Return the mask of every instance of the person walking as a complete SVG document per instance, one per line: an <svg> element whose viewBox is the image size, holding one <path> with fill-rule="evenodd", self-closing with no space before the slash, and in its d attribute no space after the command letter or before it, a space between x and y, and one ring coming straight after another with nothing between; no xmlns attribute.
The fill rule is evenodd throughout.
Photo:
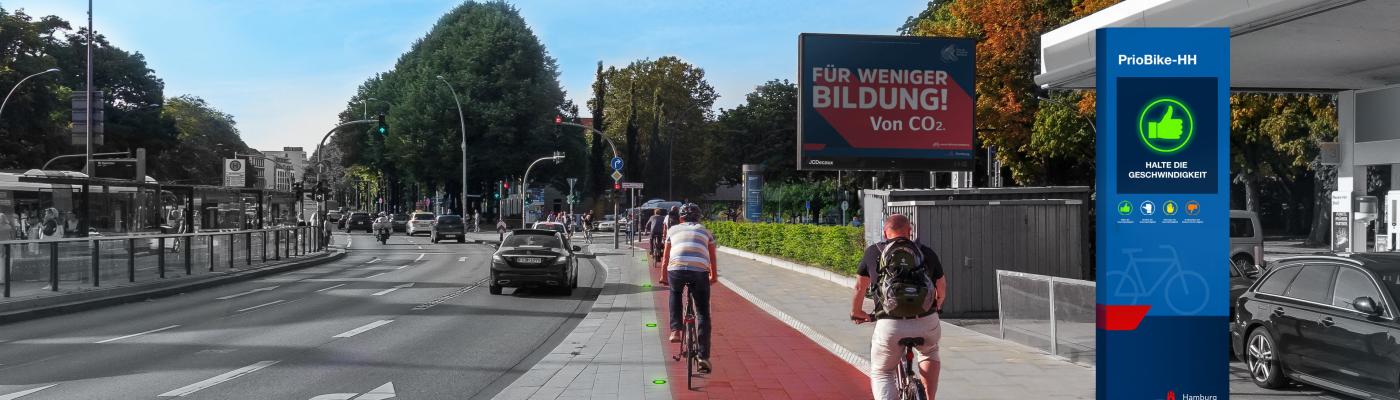
<svg viewBox="0 0 1400 400"><path fill-rule="evenodd" d="M480 233L480 214L479 209L473 213L473 233Z"/></svg>
<svg viewBox="0 0 1400 400"><path fill-rule="evenodd" d="M942 266L936 253L929 247L912 240L913 226L907 216L896 213L886 218L883 228L885 240L868 246L858 267L858 276L852 300L851 320L858 324L873 321L876 325L871 339L870 373L872 390L875 400L899 399L895 377L896 371L903 356L903 348L898 342L903 338L922 338L923 344L915 347L916 359L928 399L936 398L940 368L939 343L941 336L939 313L945 297L946 286ZM868 294L873 294L875 305L874 313L864 312L863 303Z"/></svg>
<svg viewBox="0 0 1400 400"><path fill-rule="evenodd" d="M7 213L0 211L0 241L14 240L18 237L16 226L17 222Z"/></svg>
<svg viewBox="0 0 1400 400"><path fill-rule="evenodd" d="M497 242L503 242L504 236L508 229L508 225L506 223L503 218L498 217L498 222L497 220L496 228L498 232L499 237Z"/></svg>
<svg viewBox="0 0 1400 400"><path fill-rule="evenodd" d="M682 312L684 290L688 287L696 311L697 335L698 369L702 374L711 372L710 353L711 320L710 305L710 285L718 281L716 247L713 234L699 223L702 213L696 204L686 204L680 208L680 223L667 231L663 256L667 269L660 284L670 286L669 300L670 332L668 340L673 343L679 343L683 327Z"/></svg>

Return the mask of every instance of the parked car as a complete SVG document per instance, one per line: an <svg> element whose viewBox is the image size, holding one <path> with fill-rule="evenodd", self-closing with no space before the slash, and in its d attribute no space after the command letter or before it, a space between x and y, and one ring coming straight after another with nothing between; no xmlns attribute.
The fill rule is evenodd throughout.
<svg viewBox="0 0 1400 400"><path fill-rule="evenodd" d="M426 212L415 212L410 215L410 219L407 223L406 230L407 235L414 236L420 233L429 232L435 217L434 213Z"/></svg>
<svg viewBox="0 0 1400 400"><path fill-rule="evenodd" d="M1237 262L1227 259L1226 263L1229 269L1230 297L1229 296L1230 314L1230 319L1233 320L1234 314L1234 306L1243 294L1258 278L1262 274L1263 270L1256 266Z"/></svg>
<svg viewBox="0 0 1400 400"><path fill-rule="evenodd" d="M1294 380L1357 397L1395 399L1400 382L1400 323L1397 319L1396 297L1400 295L1400 255L1388 253L1361 253L1342 256L1317 255L1289 258L1276 262L1262 278L1243 294L1236 304L1235 318L1231 324L1232 350L1246 363L1254 384L1266 388L1279 388Z"/></svg>
<svg viewBox="0 0 1400 400"><path fill-rule="evenodd" d="M458 243L465 243L465 225L462 217L455 215L440 215L435 218L429 231L432 243L437 243L446 238L455 237Z"/></svg>
<svg viewBox="0 0 1400 400"><path fill-rule="evenodd" d="M368 213L362 212L355 212L350 215L345 224L345 232L352 232L356 230L363 230L368 233L372 233L372 228L373 218Z"/></svg>
<svg viewBox="0 0 1400 400"><path fill-rule="evenodd" d="M560 234L554 230L532 229L521 229L514 231L506 237L493 255L489 280L489 292L494 295L500 295L503 287L551 287L564 294L568 294L577 287L578 273L577 260L574 253L581 250L577 247L567 247Z"/></svg>
<svg viewBox="0 0 1400 400"><path fill-rule="evenodd" d="M1255 212L1239 210L1231 210L1229 224L1230 246L1230 259L1235 262L1250 265L1263 265L1263 236L1258 216Z"/></svg>
<svg viewBox="0 0 1400 400"><path fill-rule="evenodd" d="M393 231L398 232L406 232L407 227L409 219L409 215L401 213L392 215L392 227Z"/></svg>

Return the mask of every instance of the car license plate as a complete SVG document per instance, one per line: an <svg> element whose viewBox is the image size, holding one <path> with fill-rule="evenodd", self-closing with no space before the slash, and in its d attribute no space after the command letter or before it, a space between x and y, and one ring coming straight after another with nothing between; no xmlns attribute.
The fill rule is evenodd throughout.
<svg viewBox="0 0 1400 400"><path fill-rule="evenodd" d="M524 257L520 258L517 258L517 262L524 264L537 264L541 263L542 259L537 257Z"/></svg>

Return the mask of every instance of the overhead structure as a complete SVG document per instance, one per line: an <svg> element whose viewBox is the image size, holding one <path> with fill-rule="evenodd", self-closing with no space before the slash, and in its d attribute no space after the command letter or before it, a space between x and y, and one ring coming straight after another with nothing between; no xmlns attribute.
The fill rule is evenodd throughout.
<svg viewBox="0 0 1400 400"><path fill-rule="evenodd" d="M1400 114L1394 111L1400 108L1400 27L1400 0L1128 0L1041 35L1041 68L1034 82L1048 89L1094 89L1097 70L1095 30L1110 27L1229 27L1231 40L1231 89L1236 91L1332 93L1337 96L1339 153L1337 191L1332 193L1332 215L1338 227L1333 239L1339 251L1367 251L1366 218L1374 214L1365 200L1367 165L1400 165ZM1393 244L1400 229L1400 191L1390 191L1384 204L1389 236L1385 242ZM1400 189L1400 173L1391 173L1391 187Z"/></svg>

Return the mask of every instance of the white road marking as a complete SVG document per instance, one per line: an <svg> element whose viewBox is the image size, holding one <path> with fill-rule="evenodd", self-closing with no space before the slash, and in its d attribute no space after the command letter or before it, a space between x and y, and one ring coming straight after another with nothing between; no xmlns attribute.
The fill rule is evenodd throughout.
<svg viewBox="0 0 1400 400"><path fill-rule="evenodd" d="M158 332L175 328L179 327L181 325L173 325L165 327L133 334L123 336L94 342L98 344L111 342L152 333Z"/></svg>
<svg viewBox="0 0 1400 400"><path fill-rule="evenodd" d="M51 384L49 385L35 388L0 396L0 400L13 400L37 392L56 386L58 384Z"/></svg>
<svg viewBox="0 0 1400 400"><path fill-rule="evenodd" d="M366 264L372 264L377 262L381 260L380 258L376 257L366 262Z"/></svg>
<svg viewBox="0 0 1400 400"><path fill-rule="evenodd" d="M285 300L277 300L259 305L241 309L235 311L236 313L241 312L247 311L263 307L277 304L285 302Z"/></svg>
<svg viewBox="0 0 1400 400"><path fill-rule="evenodd" d="M264 291L268 291L273 290L280 286L273 286L270 287L255 289L249 291L226 296L217 298L219 300L226 300L235 298Z"/></svg>
<svg viewBox="0 0 1400 400"><path fill-rule="evenodd" d="M262 361L192 384L158 395L160 397L183 397L224 382L232 380L278 363L278 359L271 361Z"/></svg>
<svg viewBox="0 0 1400 400"><path fill-rule="evenodd" d="M369 279L374 278L385 274L388 272L382 272L377 274L369 276L363 279Z"/></svg>
<svg viewBox="0 0 1400 400"><path fill-rule="evenodd" d="M311 400L349 400L358 394L356 393L335 393L331 394L327 394L319 395L310 399Z"/></svg>
<svg viewBox="0 0 1400 400"><path fill-rule="evenodd" d="M465 262L467 259L467 257L460 257L458 261L461 262Z"/></svg>
<svg viewBox="0 0 1400 400"><path fill-rule="evenodd" d="M420 254L414 261L414 262L421 261L426 255L426 253L420 253Z"/></svg>
<svg viewBox="0 0 1400 400"><path fill-rule="evenodd" d="M402 266L400 266L393 269L397 270L400 270L412 266L410 265L404 265Z"/></svg>
<svg viewBox="0 0 1400 400"><path fill-rule="evenodd" d="M415 284L410 282L410 283L401 284L388 289L383 290L372 294L374 296L379 296L387 294L402 288L412 287Z"/></svg>
<svg viewBox="0 0 1400 400"><path fill-rule="evenodd" d="M321 289L314 291L317 292L321 292L331 290L345 285L347 285L343 283L341 284L340 284Z"/></svg>
<svg viewBox="0 0 1400 400"><path fill-rule="evenodd" d="M420 245L415 246L418 248L416 249L422 249L424 248Z"/></svg>
<svg viewBox="0 0 1400 400"><path fill-rule="evenodd" d="M396 396L392 382L388 382L370 391L355 398L355 400L383 400L392 398Z"/></svg>
<svg viewBox="0 0 1400 400"><path fill-rule="evenodd" d="M334 338L348 338L389 323L393 322L393 320L379 320L334 336Z"/></svg>

